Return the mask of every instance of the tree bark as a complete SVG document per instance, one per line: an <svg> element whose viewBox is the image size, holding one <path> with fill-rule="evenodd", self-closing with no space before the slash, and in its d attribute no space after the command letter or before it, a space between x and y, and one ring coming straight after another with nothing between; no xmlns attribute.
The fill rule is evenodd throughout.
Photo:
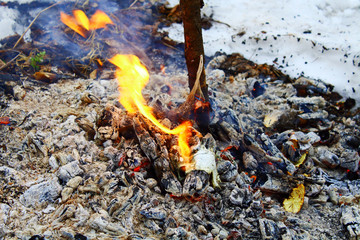
<svg viewBox="0 0 360 240"><path fill-rule="evenodd" d="M189 87L191 91L194 86L198 69L199 68L200 56L204 56L204 51L202 34L201 21L201 14L200 10L203 5L203 0L180 0L180 5L182 13L182 17L184 29L185 47L185 53L186 63L188 71L188 77ZM195 105L201 107L195 109L195 120L200 128L202 128L205 132L209 122L209 116L210 108L208 92L208 87L206 81L204 63L203 63L201 76L200 77L200 87L201 91L199 94L197 101L200 101Z"/></svg>

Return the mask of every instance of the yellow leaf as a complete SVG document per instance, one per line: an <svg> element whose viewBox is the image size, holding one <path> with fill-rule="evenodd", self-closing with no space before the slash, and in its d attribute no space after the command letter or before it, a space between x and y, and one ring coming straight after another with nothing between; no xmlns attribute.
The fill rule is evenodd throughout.
<svg viewBox="0 0 360 240"><path fill-rule="evenodd" d="M299 184L296 188L294 188L289 198L284 200L283 205L285 210L289 212L296 213L297 213L300 211L304 201L305 191L305 187L303 184Z"/></svg>
<svg viewBox="0 0 360 240"><path fill-rule="evenodd" d="M297 167L298 167L305 161L307 154L305 153L300 157L299 161L294 165Z"/></svg>

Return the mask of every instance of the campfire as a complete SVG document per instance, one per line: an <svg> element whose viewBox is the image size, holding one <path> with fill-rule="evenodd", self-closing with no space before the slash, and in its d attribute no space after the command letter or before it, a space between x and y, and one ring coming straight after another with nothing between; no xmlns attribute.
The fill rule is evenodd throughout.
<svg viewBox="0 0 360 240"><path fill-rule="evenodd" d="M0 177L0 238L43 239L235 239L355 239L360 237L359 184L359 110L350 109L355 105L351 99L343 100L324 82L303 77L292 79L271 66L255 64L238 54L220 54L211 58L205 66L203 55L196 57L195 73L189 70L173 71L172 64L176 63L181 45L173 43L156 31L158 25L144 26L135 22L126 22L129 16L145 21L150 11L145 2L135 1L134 6L110 13L92 8L56 9L60 20L55 29L58 43L66 41L68 47L79 47L72 60L68 58L55 68L49 58L56 56L50 46L40 52L23 52L5 67L8 79L15 78L16 69L26 75L26 81L10 80L0 86L4 93L1 97L3 113L0 119L1 156ZM160 4L156 11L162 13L166 21L177 16L179 8L169 9ZM28 80L40 73L57 75L51 80ZM162 46L157 49L149 48L139 42L150 40ZM26 47L26 43L20 43L19 52Z"/></svg>
<svg viewBox="0 0 360 240"><path fill-rule="evenodd" d="M118 67L116 74L119 84L120 98L120 102L129 113L135 113L138 111L155 125L165 133L177 136L178 138L178 144L184 167L189 168L190 152L190 148L188 139L191 132L191 122L187 121L183 123L179 126L173 129L170 129L160 123L153 114L151 108L145 105L145 100L142 95L142 90L148 82L149 75L145 67L141 64L139 59L135 56L131 55L115 55L112 59L108 60Z"/></svg>

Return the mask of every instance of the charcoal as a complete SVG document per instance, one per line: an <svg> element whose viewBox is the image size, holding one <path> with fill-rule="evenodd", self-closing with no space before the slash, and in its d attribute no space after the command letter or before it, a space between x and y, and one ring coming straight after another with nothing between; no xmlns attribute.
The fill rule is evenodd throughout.
<svg viewBox="0 0 360 240"><path fill-rule="evenodd" d="M267 219L273 220L277 222L285 220L286 216L286 215L285 211L282 210L277 207L272 207L264 213Z"/></svg>
<svg viewBox="0 0 360 240"><path fill-rule="evenodd" d="M67 183L70 179L74 177L82 174L83 172L79 165L79 162L75 161L73 161L59 168L58 172L57 170L57 175L60 180L64 183Z"/></svg>
<svg viewBox="0 0 360 240"><path fill-rule="evenodd" d="M312 184L308 186L307 185L306 192L306 196L310 197L317 196L324 188L324 186L319 184Z"/></svg>
<svg viewBox="0 0 360 240"><path fill-rule="evenodd" d="M329 199L329 197L326 192L321 192L317 195L315 196L317 197L313 197L310 202L312 204L317 204L315 203L321 204L325 204Z"/></svg>
<svg viewBox="0 0 360 240"><path fill-rule="evenodd" d="M238 169L236 164L229 161L221 161L221 162L217 164L217 170L221 181L229 182L234 181L238 173Z"/></svg>
<svg viewBox="0 0 360 240"><path fill-rule="evenodd" d="M251 203L249 208L246 210L247 214L247 216L255 218L261 217L259 216L263 213L264 209L263 204L259 201L252 201L252 203Z"/></svg>
<svg viewBox="0 0 360 240"><path fill-rule="evenodd" d="M89 239L85 236L79 233L76 233L74 237L75 240L86 240Z"/></svg>
<svg viewBox="0 0 360 240"><path fill-rule="evenodd" d="M108 206L107 207L107 211L109 215L116 219L116 218L120 219L122 214L123 214L127 211L135 204L139 202L141 197L142 191L140 188L136 187L130 187L130 188L127 193L126 199L123 199L119 197L117 198L112 199Z"/></svg>
<svg viewBox="0 0 360 240"><path fill-rule="evenodd" d="M258 162L270 162L274 164L281 170L285 173L289 172L291 174L295 173L296 168L281 152L272 142L268 136L258 131L256 138L256 140L251 136L247 134L244 134L243 141L244 146L250 151L251 151L254 156Z"/></svg>
<svg viewBox="0 0 360 240"><path fill-rule="evenodd" d="M360 191L360 179L355 179L357 180L350 181L346 181L346 183L345 183L351 194L354 195L358 194ZM343 184L342 185L343 187Z"/></svg>
<svg viewBox="0 0 360 240"><path fill-rule="evenodd" d="M294 141L296 141L299 145L299 149L302 151L308 150L313 144L318 143L321 139L317 134L313 132L305 133L297 131L298 132L293 132L289 138L289 140Z"/></svg>
<svg viewBox="0 0 360 240"><path fill-rule="evenodd" d="M248 152L244 152L242 157L243 161L243 162L245 169L255 170L258 166L258 162L257 161L250 151L246 151Z"/></svg>
<svg viewBox="0 0 360 240"><path fill-rule="evenodd" d="M244 134L249 135L251 134L254 135L256 134L258 129L262 129L263 125L263 122L255 117L249 114L240 114L239 117L240 123L243 130Z"/></svg>
<svg viewBox="0 0 360 240"><path fill-rule="evenodd" d="M61 192L62 201L65 202L70 198L72 193L73 193L74 189L70 187L65 187Z"/></svg>
<svg viewBox="0 0 360 240"><path fill-rule="evenodd" d="M192 197L196 198L203 195L207 189L207 188L209 184L209 174L206 172L202 170L193 170L187 174L183 185L183 195L188 197Z"/></svg>
<svg viewBox="0 0 360 240"><path fill-rule="evenodd" d="M243 172L239 173L241 174L238 174L235 180L238 186L241 187L248 187L252 182L252 181L249 177L248 175Z"/></svg>
<svg viewBox="0 0 360 240"><path fill-rule="evenodd" d="M188 239L187 237L188 233L183 227L179 227L177 228L170 228L166 229L166 233L165 234L167 238L168 239L179 240L183 240Z"/></svg>
<svg viewBox="0 0 360 240"><path fill-rule="evenodd" d="M298 89L299 90L297 91L306 96L309 95L316 94L314 93L321 94L329 94L330 92L330 87L323 82L319 80L315 80L303 77L301 77L297 79L294 84L294 87Z"/></svg>
<svg viewBox="0 0 360 240"><path fill-rule="evenodd" d="M356 208L351 206L347 206L343 205L341 208L341 218L340 220L344 227L347 231L349 238L349 239L354 240L359 238L360 236L360 214L358 209Z"/></svg>
<svg viewBox="0 0 360 240"><path fill-rule="evenodd" d="M93 123L87 118L83 117L79 117L75 119L75 121L79 126L82 129L86 132L87 136L86 136L88 140L93 140L96 134L96 132L94 128L94 123Z"/></svg>
<svg viewBox="0 0 360 240"><path fill-rule="evenodd" d="M75 234L74 230L73 230L69 228L64 228L66 227L62 228L59 231L61 236L65 239L75 239Z"/></svg>
<svg viewBox="0 0 360 240"><path fill-rule="evenodd" d="M330 168L335 168L340 165L340 160L338 156L327 149L328 148L323 147L319 147L318 150L317 155L318 153L318 159L319 159L321 163Z"/></svg>
<svg viewBox="0 0 360 240"><path fill-rule="evenodd" d="M236 188L232 190L230 195L229 198L230 202L235 205L240 206L244 208L249 206L253 198L251 193L248 188Z"/></svg>
<svg viewBox="0 0 360 240"><path fill-rule="evenodd" d="M304 113L299 115L298 117L303 120L308 120L317 121L325 119L328 117L328 113L327 112L323 110L324 111L320 111L309 113Z"/></svg>
<svg viewBox="0 0 360 240"><path fill-rule="evenodd" d="M160 154L159 149L158 151L158 146L156 142L147 131L143 127L138 119L134 118L134 126L135 132L139 140L141 149L142 149L148 158L153 160L157 159Z"/></svg>
<svg viewBox="0 0 360 240"><path fill-rule="evenodd" d="M356 172L359 168L360 157L358 153L359 152L347 150L343 152L342 151L340 158L340 166L353 172Z"/></svg>
<svg viewBox="0 0 360 240"><path fill-rule="evenodd" d="M32 237L28 240L44 240L45 238L40 235L35 235L31 236Z"/></svg>
<svg viewBox="0 0 360 240"><path fill-rule="evenodd" d="M174 173L170 171L170 169L168 161L164 158L159 158L155 160L154 165L155 168L158 175L157 175L160 180L160 183L166 192L168 192L176 196L180 196L183 191L181 183L179 182Z"/></svg>
<svg viewBox="0 0 360 240"><path fill-rule="evenodd" d="M177 179L174 173L171 169L170 160L165 157L167 154L160 150L160 148L156 141L154 140L148 131L144 128L145 126L139 119L135 117L134 120L134 129L140 143L141 148L148 157L148 158L152 160L156 175L160 181L161 186L163 187L165 191L177 196L180 196L182 192L182 187L180 183Z"/></svg>
<svg viewBox="0 0 360 240"><path fill-rule="evenodd" d="M263 240L268 239L281 239L280 230L276 223L274 221L267 219L260 219L259 222L259 226L261 234L261 236Z"/></svg>
<svg viewBox="0 0 360 240"><path fill-rule="evenodd" d="M257 79L253 79L249 78L247 82L248 89L247 90L249 94L255 98L260 96L264 94L266 90L266 88L263 83L262 85Z"/></svg>
<svg viewBox="0 0 360 240"><path fill-rule="evenodd" d="M109 216L104 212L100 212L102 213L97 213L93 214L89 220L89 226L93 229L102 232L111 234L122 235L126 234L126 230L118 224L110 222Z"/></svg>
<svg viewBox="0 0 360 240"><path fill-rule="evenodd" d="M162 232L163 234L163 230L156 221L147 219L146 221L145 219L144 226L147 228L153 233L157 235L161 234Z"/></svg>
<svg viewBox="0 0 360 240"><path fill-rule="evenodd" d="M45 140L41 133L39 132L36 133L30 132L29 133L26 137L23 144L23 148L29 149L33 148L33 150L42 154L43 154L44 158L48 156L48 148L44 140ZM34 147L30 146L33 145L34 145Z"/></svg>
<svg viewBox="0 0 360 240"><path fill-rule="evenodd" d="M164 222L164 227L167 228L175 228L177 227L177 223L174 217L170 215L168 215Z"/></svg>
<svg viewBox="0 0 360 240"><path fill-rule="evenodd" d="M276 176L267 175L267 179L264 183L259 186L262 191L275 193L282 194L288 194L291 192L292 188L292 184L288 181L275 177Z"/></svg>
<svg viewBox="0 0 360 240"><path fill-rule="evenodd" d="M315 97L305 97L307 98L299 97L292 97L288 99L288 102L294 107L298 109L303 110L305 107L311 110L311 111L315 111L320 108L324 108L326 105L326 101L323 97L317 96L313 96Z"/></svg>
<svg viewBox="0 0 360 240"><path fill-rule="evenodd" d="M41 183L36 184L32 186L24 192L24 193L20 198L21 203L28 207L32 206L36 206L39 204L46 202L55 202L55 201L59 196L62 189L61 185L58 183L58 179L56 177L54 178L49 180Z"/></svg>
<svg viewBox="0 0 360 240"><path fill-rule="evenodd" d="M158 220L162 221L166 219L167 214L164 210L152 208L151 209L139 211L141 212L139 213L148 219Z"/></svg>
<svg viewBox="0 0 360 240"><path fill-rule="evenodd" d="M289 158L290 161L294 163L298 162L299 158L302 156L300 150L296 148L297 144L292 141L287 141L282 145L283 149L283 152L285 156Z"/></svg>

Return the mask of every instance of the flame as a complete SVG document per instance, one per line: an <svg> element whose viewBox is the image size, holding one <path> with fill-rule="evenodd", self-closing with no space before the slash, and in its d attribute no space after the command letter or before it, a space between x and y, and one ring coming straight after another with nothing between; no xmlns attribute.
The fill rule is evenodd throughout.
<svg viewBox="0 0 360 240"><path fill-rule="evenodd" d="M178 136L179 151L184 161L184 167L189 163L191 151L187 140L191 137L191 129L192 125L190 121L186 121L174 129L170 129L161 124L154 116L151 107L147 106L145 100L142 95L142 89L145 87L149 80L149 74L145 66L140 61L138 57L134 55L119 55L119 54L108 60L113 64L118 67L116 71L116 76L118 81L120 96L120 102L129 113L134 113L138 111L160 129L165 133Z"/></svg>
<svg viewBox="0 0 360 240"><path fill-rule="evenodd" d="M107 24L113 24L112 20L105 13L100 10L97 10L92 16L89 20L85 13L81 10L73 10L73 16L68 15L62 12L60 12L60 18L63 23L85 38L86 38L88 31L94 30L106 27Z"/></svg>
<svg viewBox="0 0 360 240"><path fill-rule="evenodd" d="M61 21L70 28L85 38L86 38L86 35L87 31L86 31L79 25L78 24L75 18L62 12L60 14Z"/></svg>

